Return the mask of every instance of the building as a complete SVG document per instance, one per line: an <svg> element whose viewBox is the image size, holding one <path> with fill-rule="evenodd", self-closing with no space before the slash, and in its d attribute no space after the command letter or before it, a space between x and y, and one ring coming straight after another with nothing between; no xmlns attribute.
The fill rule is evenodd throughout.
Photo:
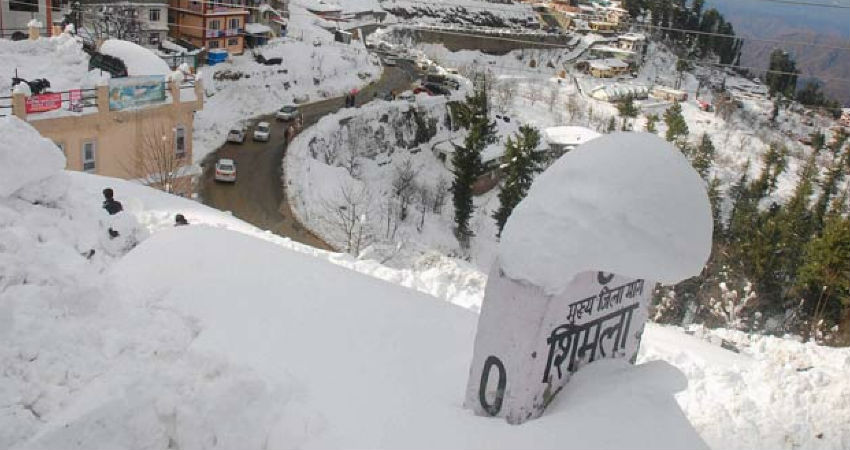
<svg viewBox="0 0 850 450"><path fill-rule="evenodd" d="M287 32L289 14L288 1L284 0L271 0L261 4L255 9L251 9L249 18L250 22L266 25L271 29L271 34L276 37L284 36Z"/></svg>
<svg viewBox="0 0 850 450"><path fill-rule="evenodd" d="M610 85L598 86L591 91L591 95L594 99L611 102L616 102L629 97L636 100L647 99L649 90L646 86L632 85L622 85L616 84L614 85Z"/></svg>
<svg viewBox="0 0 850 450"><path fill-rule="evenodd" d="M591 129L579 126L557 126L544 129L544 138L549 148L550 157L554 159L590 140L600 136L599 133Z"/></svg>
<svg viewBox="0 0 850 450"><path fill-rule="evenodd" d="M304 6L308 11L324 19L328 20L337 21L341 19L343 9L339 6L327 3L322 0L319 0L308 4Z"/></svg>
<svg viewBox="0 0 850 450"><path fill-rule="evenodd" d="M609 58L609 59L592 60L588 62L590 72L592 76L599 78L609 78L624 75L629 72L629 64L618 59L613 59Z"/></svg>
<svg viewBox="0 0 850 450"><path fill-rule="evenodd" d="M34 18L38 25L39 34L50 36L54 34L53 27L61 25L67 11L68 0L10 0L8 1L0 1L0 38L6 38L18 40L26 39L28 35L28 25Z"/></svg>
<svg viewBox="0 0 850 450"><path fill-rule="evenodd" d="M612 58L627 62L636 62L637 58L637 54L633 51L624 49L618 46L598 45L590 48L589 52L592 56L604 59Z"/></svg>
<svg viewBox="0 0 850 450"><path fill-rule="evenodd" d="M839 121L839 124L845 127L850 127L850 108L843 108L842 111Z"/></svg>
<svg viewBox="0 0 850 450"><path fill-rule="evenodd" d="M687 100L688 96L686 92L668 87L664 86L654 86L651 92L652 97L663 100L670 101L679 101L679 102Z"/></svg>
<svg viewBox="0 0 850 450"><path fill-rule="evenodd" d="M246 19L249 13L245 5L247 0L169 0L168 20L170 28L169 35L176 38L185 40L196 46L212 50L224 50L231 54L243 54L245 45L244 39Z"/></svg>
<svg viewBox="0 0 850 450"><path fill-rule="evenodd" d="M51 92L34 95L20 84L13 88L11 97L0 98L6 108L0 109L0 115L12 114L29 123L45 137L55 142L65 155L68 169L127 179L137 179L155 185L159 179L166 179L173 192L191 194L192 148L194 113L203 107L203 89L200 81L184 80L182 76L173 76L165 63L149 50L130 42L111 40L111 52L124 58L130 77L103 79L99 82L87 79L88 69L81 43L68 36L53 37L48 39L65 39L65 46L36 37L26 48L40 50L30 55L18 57L19 70L30 79L45 78L51 81ZM20 50L14 45L5 45L6 54L0 54L1 59ZM163 172L152 165L170 169L168 174L179 174L177 178L157 174ZM52 65L43 65L44 58L55 61ZM0 86L8 93L7 83L4 79Z"/></svg>
<svg viewBox="0 0 850 450"><path fill-rule="evenodd" d="M110 38L115 38L129 41L150 48L157 48L164 42L169 30L168 23L168 0L80 0L84 27L92 32L97 40L104 40Z"/></svg>
<svg viewBox="0 0 850 450"><path fill-rule="evenodd" d="M646 38L643 34L631 33L626 33L618 36L618 45L621 49L637 53L642 53L644 49L646 42Z"/></svg>

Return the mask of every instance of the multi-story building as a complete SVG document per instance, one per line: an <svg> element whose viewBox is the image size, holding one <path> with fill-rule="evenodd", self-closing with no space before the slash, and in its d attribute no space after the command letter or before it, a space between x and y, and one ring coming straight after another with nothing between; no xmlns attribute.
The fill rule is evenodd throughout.
<svg viewBox="0 0 850 450"><path fill-rule="evenodd" d="M82 21L87 29L94 33L97 39L117 38L130 41L149 48L157 48L166 37L168 32L168 0L80 0L82 13Z"/></svg>
<svg viewBox="0 0 850 450"><path fill-rule="evenodd" d="M241 54L244 50L244 37L246 20L249 13L245 5L247 0L170 0L169 7L169 19L170 35L188 41L197 46L212 50L219 49L226 50L232 54Z"/></svg>
<svg viewBox="0 0 850 450"><path fill-rule="evenodd" d="M25 39L28 35L28 25L34 18L40 25L38 30L41 35L52 35L52 27L61 23L64 18L63 12L67 5L67 0L12 0L10 1L0 1L0 38Z"/></svg>

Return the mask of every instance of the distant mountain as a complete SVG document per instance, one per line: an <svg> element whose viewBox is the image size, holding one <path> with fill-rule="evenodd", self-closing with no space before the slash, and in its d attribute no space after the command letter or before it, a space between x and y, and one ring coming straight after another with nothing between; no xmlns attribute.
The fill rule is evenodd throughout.
<svg viewBox="0 0 850 450"><path fill-rule="evenodd" d="M820 77L833 78L842 78L846 80L822 80L825 93L850 107L850 50L844 50L774 42L757 41L751 38L775 41L812 43L823 46L850 48L850 10L797 5L789 5L763 0L710 0L708 4L718 9L735 28L737 34L746 39L742 54L741 65L764 69L768 66L769 55L774 48L781 48L793 54L801 73L801 80ZM847 1L817 0L823 3L850 6Z"/></svg>

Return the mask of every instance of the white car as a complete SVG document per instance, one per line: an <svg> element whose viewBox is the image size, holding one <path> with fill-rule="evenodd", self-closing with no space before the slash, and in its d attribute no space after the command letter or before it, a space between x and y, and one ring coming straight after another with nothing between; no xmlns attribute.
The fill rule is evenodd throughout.
<svg viewBox="0 0 850 450"><path fill-rule="evenodd" d="M268 141L270 136L270 124L267 122L259 122L255 127L253 133L253 141Z"/></svg>
<svg viewBox="0 0 850 450"><path fill-rule="evenodd" d="M300 114L297 106L293 105L284 105L276 114L276 118L279 120L289 121L293 120Z"/></svg>
<svg viewBox="0 0 850 450"><path fill-rule="evenodd" d="M241 144L244 143L246 133L244 128L232 128L228 133L227 138L227 142L237 143Z"/></svg>
<svg viewBox="0 0 850 450"><path fill-rule="evenodd" d="M215 165L215 175L214 179L217 181L230 182L236 182L236 166L235 162L231 159L221 158Z"/></svg>
<svg viewBox="0 0 850 450"><path fill-rule="evenodd" d="M382 59L382 63L386 66L396 66L398 65L398 61L396 57L390 56L386 56Z"/></svg>

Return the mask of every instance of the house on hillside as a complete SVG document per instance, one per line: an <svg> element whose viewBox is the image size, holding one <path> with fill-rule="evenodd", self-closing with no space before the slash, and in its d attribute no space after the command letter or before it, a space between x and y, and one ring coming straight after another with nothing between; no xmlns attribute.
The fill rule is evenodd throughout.
<svg viewBox="0 0 850 450"><path fill-rule="evenodd" d="M153 185L163 178L153 166L168 167L175 176L170 180L172 192L187 195L192 194L192 143L195 112L203 108L204 93L200 80L173 78L165 62L148 49L128 42L111 40L113 53L121 53L131 76L112 78L95 83L88 78L89 71L82 50L71 51L66 47L46 45L30 57L23 57L20 52L38 45L16 49L14 45L2 46L0 59L15 58L21 72L31 78L45 78L52 82L53 92L32 95L27 89L15 89L9 102L11 109L0 109L0 115L11 114L30 124L43 136L53 141L64 153L67 169L126 179L135 179ZM48 67L43 65L41 58L50 58L54 63ZM73 40L68 41L81 46Z"/></svg>
<svg viewBox="0 0 850 450"><path fill-rule="evenodd" d="M0 38L22 40L27 38L31 21L35 20L40 35L52 36L61 32L61 25L69 9L69 0L9 0L0 2Z"/></svg>
<svg viewBox="0 0 850 450"><path fill-rule="evenodd" d="M272 37L278 37L286 35L287 31L289 15L289 4L288 0L271 0L262 3L257 7L249 10L249 23L261 24L270 28L270 33ZM250 27L246 26L246 33L249 32Z"/></svg>
<svg viewBox="0 0 850 450"><path fill-rule="evenodd" d="M643 34L633 33L626 33L618 36L618 44L619 48L639 54L642 53L646 44L646 38Z"/></svg>
<svg viewBox="0 0 850 450"><path fill-rule="evenodd" d="M598 86L591 91L591 97L595 99L610 102L616 102L629 97L636 100L647 99L649 91L648 86L634 85L614 84L612 85L606 85Z"/></svg>
<svg viewBox="0 0 850 450"><path fill-rule="evenodd" d="M609 58L607 59L601 59L588 61L589 72L593 76L599 78L610 78L627 74L629 71L629 64L614 58Z"/></svg>
<svg viewBox="0 0 850 450"><path fill-rule="evenodd" d="M182 39L196 46L212 50L219 50L226 51L231 54L242 54L244 50L244 40L246 19L249 14L246 4L248 0L229 0L225 2L217 2L202 0L169 0L168 22L170 27L169 35L175 38Z"/></svg>
<svg viewBox="0 0 850 450"><path fill-rule="evenodd" d="M663 100L670 101L686 101L688 97L687 93L681 90L675 89L669 87L663 86L653 86L651 93L652 97Z"/></svg>
<svg viewBox="0 0 850 450"><path fill-rule="evenodd" d="M545 141L548 146L548 151L550 159L556 159L566 153L574 149L578 146L601 135L597 132L589 128L578 126L557 126L544 129L543 136Z"/></svg>
<svg viewBox="0 0 850 450"><path fill-rule="evenodd" d="M842 111L841 115L839 119L839 124L845 127L850 127L850 108L843 108Z"/></svg>
<svg viewBox="0 0 850 450"><path fill-rule="evenodd" d="M308 11L326 20L340 20L342 15L342 8L336 5L327 3L322 0L306 3L305 7Z"/></svg>
<svg viewBox="0 0 850 450"><path fill-rule="evenodd" d="M112 38L130 41L142 46L154 49L159 47L165 41L168 31L168 0L80 0L80 4L83 27L92 34L95 39L99 41Z"/></svg>

